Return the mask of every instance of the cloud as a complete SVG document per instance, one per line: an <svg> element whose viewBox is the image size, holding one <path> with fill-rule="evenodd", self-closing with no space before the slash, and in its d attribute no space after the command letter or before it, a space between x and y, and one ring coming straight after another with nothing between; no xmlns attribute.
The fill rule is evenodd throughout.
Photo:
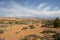
<svg viewBox="0 0 60 40"><path fill-rule="evenodd" d="M53 8L56 9L58 9L58 7Z"/></svg>
<svg viewBox="0 0 60 40"><path fill-rule="evenodd" d="M42 3L38 5L36 9L38 10L42 10L40 9L44 7L43 6L47 5L44 3Z"/></svg>
<svg viewBox="0 0 60 40"><path fill-rule="evenodd" d="M51 6L47 6L47 7L42 10L44 11L42 11L35 9L24 7L17 3L13 1L8 3L10 6L9 8L5 8L0 6L0 14L3 13L1 14L6 14L2 16L9 17L35 17L39 16L39 17L43 16L52 17L50 16L55 17L60 16L60 11L49 11L47 10L51 8ZM39 5L39 8L43 7L45 4L46 3L43 3ZM6 6L7 6L7 5L6 4Z"/></svg>
<svg viewBox="0 0 60 40"><path fill-rule="evenodd" d="M51 7L52 6L47 6L47 7L42 10L44 11L48 11Z"/></svg>

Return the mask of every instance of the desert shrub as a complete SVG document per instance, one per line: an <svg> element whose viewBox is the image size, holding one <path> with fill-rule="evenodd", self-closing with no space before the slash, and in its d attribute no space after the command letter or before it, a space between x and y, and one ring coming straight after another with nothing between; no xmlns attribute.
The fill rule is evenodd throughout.
<svg viewBox="0 0 60 40"><path fill-rule="evenodd" d="M57 33L51 37L55 38L53 39L56 40L60 40L60 33Z"/></svg>
<svg viewBox="0 0 60 40"><path fill-rule="evenodd" d="M0 21L0 24L7 24L11 23L11 21Z"/></svg>
<svg viewBox="0 0 60 40"><path fill-rule="evenodd" d="M0 40L5 40L5 38L0 38Z"/></svg>
<svg viewBox="0 0 60 40"><path fill-rule="evenodd" d="M49 40L53 37L51 35L47 35L43 37L42 36L41 40Z"/></svg>
<svg viewBox="0 0 60 40"><path fill-rule="evenodd" d="M32 37L39 38L41 37L35 34L32 34L25 37Z"/></svg>
<svg viewBox="0 0 60 40"><path fill-rule="evenodd" d="M15 21L15 24L25 24L25 22L23 21Z"/></svg>
<svg viewBox="0 0 60 40"><path fill-rule="evenodd" d="M29 28L26 27L24 27L20 30L25 30Z"/></svg>
<svg viewBox="0 0 60 40"><path fill-rule="evenodd" d="M9 25L1 24L0 27L3 28L8 26Z"/></svg>
<svg viewBox="0 0 60 40"><path fill-rule="evenodd" d="M26 36L23 38L18 40L35 40L39 39L40 40L40 36L39 36L35 34L31 34L31 35Z"/></svg>
<svg viewBox="0 0 60 40"><path fill-rule="evenodd" d="M30 29L34 29L36 27L33 25L29 25Z"/></svg>
<svg viewBox="0 0 60 40"><path fill-rule="evenodd" d="M3 24L2 20L1 22L0 20L0 24Z"/></svg>
<svg viewBox="0 0 60 40"><path fill-rule="evenodd" d="M41 27L46 27L46 25L42 25Z"/></svg>
<svg viewBox="0 0 60 40"><path fill-rule="evenodd" d="M8 30L3 30L6 31Z"/></svg>
<svg viewBox="0 0 60 40"><path fill-rule="evenodd" d="M12 24L14 22L10 21L9 20L9 24Z"/></svg>
<svg viewBox="0 0 60 40"><path fill-rule="evenodd" d="M55 29L57 27L60 27L60 19L57 17L54 21L53 26L54 24Z"/></svg>
<svg viewBox="0 0 60 40"><path fill-rule="evenodd" d="M19 24L19 22L17 21L15 21L15 24Z"/></svg>
<svg viewBox="0 0 60 40"><path fill-rule="evenodd" d="M24 20L20 20L22 21L18 21L18 24L28 24L28 22Z"/></svg>
<svg viewBox="0 0 60 40"><path fill-rule="evenodd" d="M0 30L0 34L3 34L4 32L4 30Z"/></svg>
<svg viewBox="0 0 60 40"><path fill-rule="evenodd" d="M49 30L45 30L41 33L56 33L56 31L51 30L47 29Z"/></svg>
<svg viewBox="0 0 60 40"><path fill-rule="evenodd" d="M40 39L44 40L48 40L50 39L46 36L45 36Z"/></svg>
<svg viewBox="0 0 60 40"><path fill-rule="evenodd" d="M42 23L43 24L42 27L49 27L53 25L53 20L43 20Z"/></svg>

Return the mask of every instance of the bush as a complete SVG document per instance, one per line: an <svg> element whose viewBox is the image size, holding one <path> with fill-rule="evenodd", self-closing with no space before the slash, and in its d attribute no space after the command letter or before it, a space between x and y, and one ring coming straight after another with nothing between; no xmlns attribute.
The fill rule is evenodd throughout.
<svg viewBox="0 0 60 40"><path fill-rule="evenodd" d="M45 30L41 33L56 33L56 31L51 30L47 29L49 30Z"/></svg>
<svg viewBox="0 0 60 40"><path fill-rule="evenodd" d="M57 27L60 27L60 19L57 17L54 21L53 26L54 24L55 29Z"/></svg>
<svg viewBox="0 0 60 40"><path fill-rule="evenodd" d="M29 28L26 27L24 27L20 30L25 30Z"/></svg>
<svg viewBox="0 0 60 40"><path fill-rule="evenodd" d="M10 21L9 20L9 24L12 24L14 22Z"/></svg>
<svg viewBox="0 0 60 40"><path fill-rule="evenodd" d="M15 24L19 24L19 22L17 21L15 21Z"/></svg>
<svg viewBox="0 0 60 40"><path fill-rule="evenodd" d="M51 40L52 36L48 34L48 35L43 36L41 39L42 40Z"/></svg>
<svg viewBox="0 0 60 40"><path fill-rule="evenodd" d="M40 40L40 36L39 36L35 34L36 35L32 34L27 36L26 36L23 38L18 40L38 40L39 39Z"/></svg>
<svg viewBox="0 0 60 40"><path fill-rule="evenodd" d="M1 24L0 27L1 28L7 27L9 25Z"/></svg>
<svg viewBox="0 0 60 40"><path fill-rule="evenodd" d="M5 40L5 38L0 38L0 40Z"/></svg>
<svg viewBox="0 0 60 40"><path fill-rule="evenodd" d="M40 27L51 27L53 24L53 20L43 20L42 24L44 24Z"/></svg>
<svg viewBox="0 0 60 40"><path fill-rule="evenodd" d="M0 34L3 34L4 32L4 30L0 30Z"/></svg>
<svg viewBox="0 0 60 40"><path fill-rule="evenodd" d="M33 25L28 26L31 28L29 29L34 29L36 27Z"/></svg>
<svg viewBox="0 0 60 40"><path fill-rule="evenodd" d="M60 33L57 33L51 37L55 38L53 39L56 40L60 40Z"/></svg>

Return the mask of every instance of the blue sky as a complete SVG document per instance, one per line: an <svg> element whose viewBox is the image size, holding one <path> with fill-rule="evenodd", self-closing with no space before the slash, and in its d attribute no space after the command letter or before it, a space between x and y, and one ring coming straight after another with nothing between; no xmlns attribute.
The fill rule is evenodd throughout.
<svg viewBox="0 0 60 40"><path fill-rule="evenodd" d="M56 17L60 17L60 0L0 0L0 17L36 17L47 18L52 17L52 18Z"/></svg>

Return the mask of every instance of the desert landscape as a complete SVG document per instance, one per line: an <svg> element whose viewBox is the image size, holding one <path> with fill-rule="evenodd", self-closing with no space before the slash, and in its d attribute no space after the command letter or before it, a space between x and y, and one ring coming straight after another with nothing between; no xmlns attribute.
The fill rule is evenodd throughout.
<svg viewBox="0 0 60 40"><path fill-rule="evenodd" d="M60 40L60 0L0 0L0 40Z"/></svg>
<svg viewBox="0 0 60 40"><path fill-rule="evenodd" d="M51 20L45 19L45 20L40 18L0 18L0 40L57 40L56 38L58 37L56 35L57 33L60 33L60 28L55 28L53 27ZM43 22L46 22L45 24L47 25L44 25L44 23ZM44 20L44 21L43 20ZM47 21L47 22L46 22ZM46 23L47 23L47 24ZM43 25L44 25L44 26Z"/></svg>

